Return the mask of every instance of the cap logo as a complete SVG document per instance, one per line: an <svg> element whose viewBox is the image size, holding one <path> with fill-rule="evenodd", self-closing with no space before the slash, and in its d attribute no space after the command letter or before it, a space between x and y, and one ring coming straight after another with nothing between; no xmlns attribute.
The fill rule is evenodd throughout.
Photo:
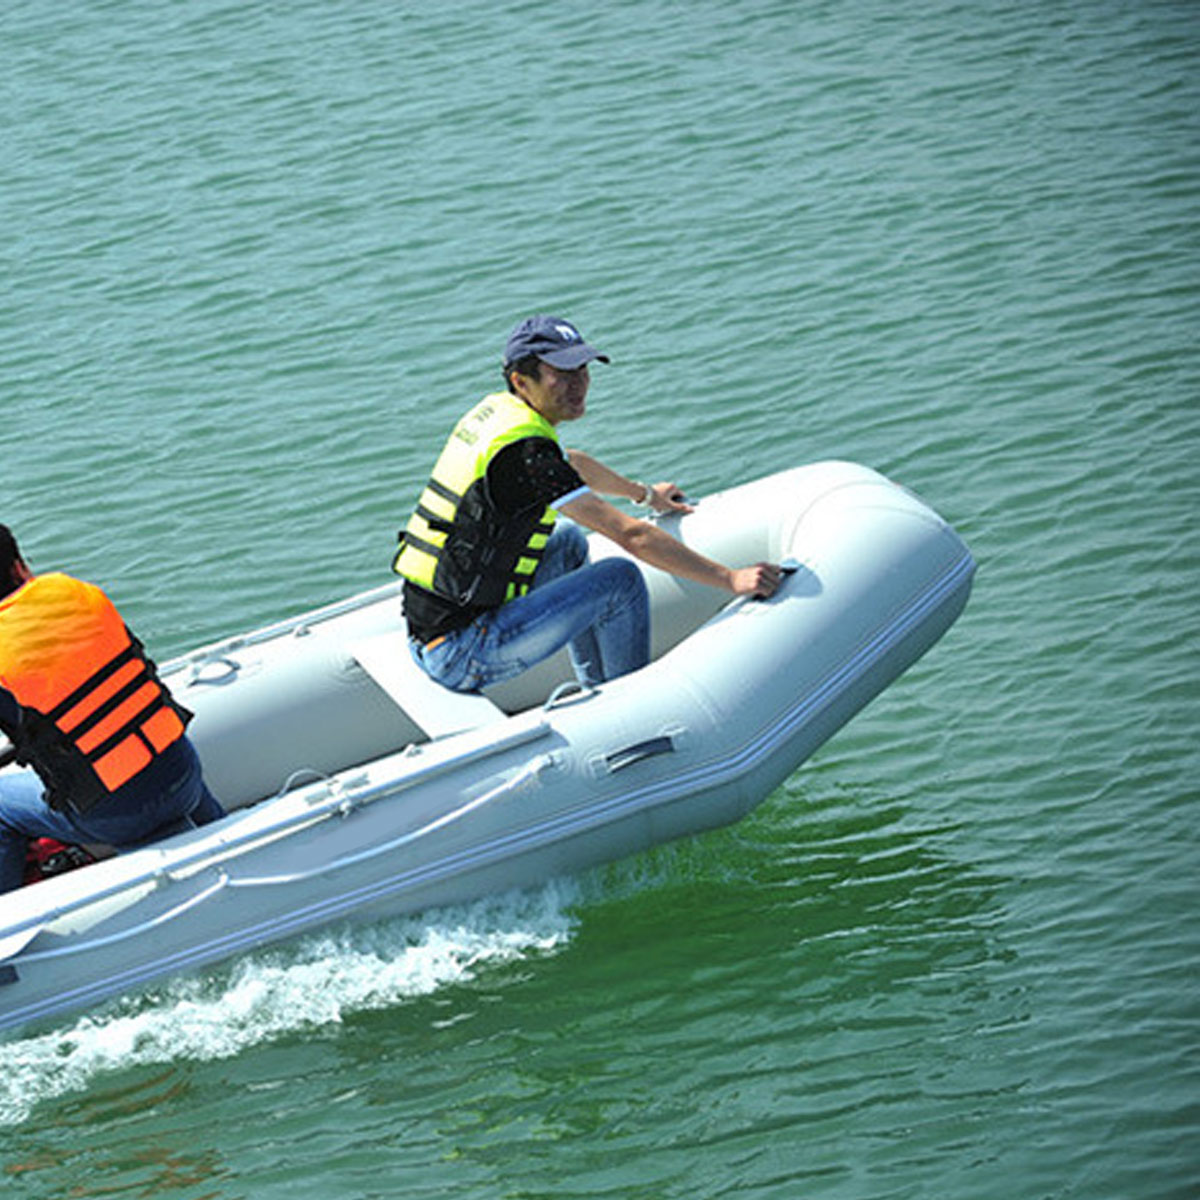
<svg viewBox="0 0 1200 1200"><path fill-rule="evenodd" d="M565 323L555 324L555 329L564 340L571 341L577 341L582 340L581 334L573 327Z"/></svg>

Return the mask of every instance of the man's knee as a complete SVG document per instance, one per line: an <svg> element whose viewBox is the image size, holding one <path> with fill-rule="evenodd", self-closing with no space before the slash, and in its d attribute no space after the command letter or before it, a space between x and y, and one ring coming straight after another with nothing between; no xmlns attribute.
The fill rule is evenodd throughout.
<svg viewBox="0 0 1200 1200"><path fill-rule="evenodd" d="M613 557L601 560L595 566L606 589L615 595L631 597L640 597L646 594L645 582L640 570L634 562L625 558Z"/></svg>

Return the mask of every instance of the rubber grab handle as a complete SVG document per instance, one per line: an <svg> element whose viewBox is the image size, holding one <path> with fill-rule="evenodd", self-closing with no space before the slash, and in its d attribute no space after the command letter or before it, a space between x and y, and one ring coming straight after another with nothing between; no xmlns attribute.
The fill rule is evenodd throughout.
<svg viewBox="0 0 1200 1200"><path fill-rule="evenodd" d="M673 752L675 748L672 738L667 734L642 741L612 752L605 756L605 764L611 774L644 760L661 754Z"/></svg>

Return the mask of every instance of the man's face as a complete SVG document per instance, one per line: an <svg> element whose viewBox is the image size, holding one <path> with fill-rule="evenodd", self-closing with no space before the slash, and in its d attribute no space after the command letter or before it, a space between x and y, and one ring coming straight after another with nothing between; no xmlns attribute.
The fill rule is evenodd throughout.
<svg viewBox="0 0 1200 1200"><path fill-rule="evenodd" d="M517 373L513 378L520 397L553 425L583 417L586 406L586 397L590 383L588 365L569 370L555 367L541 361L539 375L535 378Z"/></svg>

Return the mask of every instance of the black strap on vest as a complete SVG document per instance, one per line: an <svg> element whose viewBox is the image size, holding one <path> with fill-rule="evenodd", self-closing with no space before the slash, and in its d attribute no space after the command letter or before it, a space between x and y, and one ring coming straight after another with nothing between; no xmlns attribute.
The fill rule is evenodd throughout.
<svg viewBox="0 0 1200 1200"><path fill-rule="evenodd" d="M427 489L432 491L437 495L451 503L456 505L460 502L462 498L461 494L455 491L435 478L431 477L427 484Z"/></svg>
<svg viewBox="0 0 1200 1200"><path fill-rule="evenodd" d="M422 504L417 504L416 513L423 519L430 528L438 532L449 534L453 528L453 522L447 520L434 513ZM410 536L409 540L417 544Z"/></svg>
<svg viewBox="0 0 1200 1200"><path fill-rule="evenodd" d="M72 709L119 670L127 663L140 656L141 646L136 640L131 639L130 645L86 679L77 688L45 714L53 721L58 722ZM144 673L140 669L136 678L140 684ZM90 726L95 721L85 720L84 725Z"/></svg>
<svg viewBox="0 0 1200 1200"><path fill-rule="evenodd" d="M158 710L169 707L177 714L185 728L193 714L173 700L159 681L155 664L145 656L142 643L126 628L131 643L45 714L22 705L22 721L15 735L6 730L17 750L17 761L34 767L46 786L46 802L59 812L71 809L84 814L108 794L93 766L129 737L138 737L152 758L159 752L142 731L143 724ZM149 681L157 686L156 695L104 740L84 753L77 742L103 721ZM57 723L96 689L132 660L140 664L136 674L66 734Z"/></svg>

